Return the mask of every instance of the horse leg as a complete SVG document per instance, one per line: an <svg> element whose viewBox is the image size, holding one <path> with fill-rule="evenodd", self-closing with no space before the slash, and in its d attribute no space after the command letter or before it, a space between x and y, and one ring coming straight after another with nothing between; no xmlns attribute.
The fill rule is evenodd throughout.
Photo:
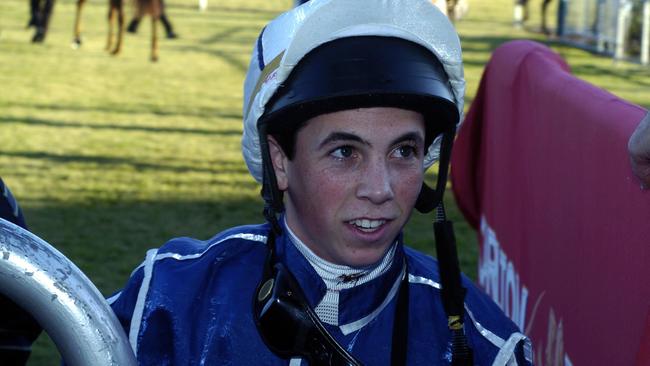
<svg viewBox="0 0 650 366"><path fill-rule="evenodd" d="M37 0L35 4L35 8L34 21L35 32L32 38L32 42L35 43L42 42L44 37L42 28L43 20L43 11L41 7L41 0Z"/></svg>
<svg viewBox="0 0 650 366"><path fill-rule="evenodd" d="M152 17L152 33L151 54L151 61L154 62L158 61L158 47L157 26L157 19L154 17Z"/></svg>
<svg viewBox="0 0 650 366"><path fill-rule="evenodd" d="M113 37L114 18L116 10L113 5L113 0L110 0L109 6L108 21L108 35L106 47L105 46L106 51L110 51L112 47Z"/></svg>
<svg viewBox="0 0 650 366"><path fill-rule="evenodd" d="M176 33L173 31L173 27L169 20L164 12L160 15L160 20L164 28L166 33L166 37L169 39L174 39L178 37Z"/></svg>
<svg viewBox="0 0 650 366"><path fill-rule="evenodd" d="M457 0L446 0L447 12L448 17L452 22L456 20L456 16L455 11L457 3Z"/></svg>
<svg viewBox="0 0 650 366"><path fill-rule="evenodd" d="M83 6L86 0L77 0L75 20L73 32L73 39L72 48L77 48L82 44L81 37L81 15Z"/></svg>
<svg viewBox="0 0 650 366"><path fill-rule="evenodd" d="M163 26L165 30L166 36L169 39L173 39L178 38L174 31L173 27L166 14L165 9L165 5L164 0L154 0L157 2L154 4L152 4L152 11L157 11L157 14L159 14L159 19ZM158 5L156 10L156 4Z"/></svg>
<svg viewBox="0 0 650 366"><path fill-rule="evenodd" d="M118 16L117 18L118 22L117 37L117 41L115 49L112 52L113 55L116 55L120 53L122 45L124 29L124 8L122 0L114 0L117 6L117 12Z"/></svg>
<svg viewBox="0 0 650 366"><path fill-rule="evenodd" d="M551 34L551 31L548 29L547 24L547 9L552 0L544 0L542 4L542 27L541 29L544 34L549 35Z"/></svg>
<svg viewBox="0 0 650 366"><path fill-rule="evenodd" d="M522 27L524 23L528 17L528 0L517 0L515 5L513 17L514 19L514 23L516 27Z"/></svg>
<svg viewBox="0 0 650 366"><path fill-rule="evenodd" d="M158 47L157 26L158 18L160 18L161 6L160 1L154 1L151 17L152 21L152 29L151 52L151 61L155 63L158 59Z"/></svg>
<svg viewBox="0 0 650 366"><path fill-rule="evenodd" d="M32 42L43 42L45 38L47 31L49 23L50 16L54 5L54 0L45 0L41 9L39 0L36 8L35 23L36 30L35 34L32 39Z"/></svg>
<svg viewBox="0 0 650 366"><path fill-rule="evenodd" d="M38 15L39 9L39 4L40 0L30 0L30 18L27 25L27 28L34 26L34 28L37 24Z"/></svg>
<svg viewBox="0 0 650 366"><path fill-rule="evenodd" d="M127 27L126 31L130 33L136 33L141 19L136 16L134 16Z"/></svg>
<svg viewBox="0 0 650 366"><path fill-rule="evenodd" d="M49 27L49 22L51 17L52 11L55 1L56 0L45 0L42 16L42 23L41 23L43 38L44 39L46 34Z"/></svg>

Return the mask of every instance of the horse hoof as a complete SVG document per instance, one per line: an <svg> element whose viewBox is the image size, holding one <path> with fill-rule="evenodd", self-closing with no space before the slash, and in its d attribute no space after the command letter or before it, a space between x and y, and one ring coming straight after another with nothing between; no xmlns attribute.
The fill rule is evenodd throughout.
<svg viewBox="0 0 650 366"><path fill-rule="evenodd" d="M151 58L151 62L157 62L158 60L158 56L152 56Z"/></svg>
<svg viewBox="0 0 650 366"><path fill-rule="evenodd" d="M34 43L41 43L44 41L45 35L45 34L41 32L38 32L33 36L32 41Z"/></svg>
<svg viewBox="0 0 650 366"><path fill-rule="evenodd" d="M82 43L81 38L75 37L72 42L71 44L71 48L75 50L79 48L81 48L80 47Z"/></svg>

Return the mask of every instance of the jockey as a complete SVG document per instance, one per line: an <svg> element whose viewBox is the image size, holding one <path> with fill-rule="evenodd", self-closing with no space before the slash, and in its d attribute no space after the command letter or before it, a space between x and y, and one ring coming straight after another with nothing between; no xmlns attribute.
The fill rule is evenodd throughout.
<svg viewBox="0 0 650 366"><path fill-rule="evenodd" d="M41 329L37 322L25 311L4 295L0 294L0 335L0 359L3 365L12 366L25 365L31 352L31 346L40 333ZM16 200L1 178L0 179L0 217L21 227L27 229L22 211Z"/></svg>
<svg viewBox="0 0 650 366"><path fill-rule="evenodd" d="M23 228L27 229L26 223L21 209L16 200L9 189L0 177L0 218L4 219L13 223Z"/></svg>
<svg viewBox="0 0 650 366"><path fill-rule="evenodd" d="M405 245L402 231L415 207L426 212L438 206L438 213L444 215L441 203L452 139L463 109L464 81L459 38L449 20L428 0L313 0L279 16L263 29L255 45L244 87L244 128L242 150L250 173L262 186L266 224L231 228L206 241L185 238L173 239L158 249L150 250L123 290L108 300L127 332L140 364L328 365L440 365L445 364L498 365L531 364L530 342L487 296L453 269L458 264L448 226L436 226L438 241L452 244L439 251L440 262ZM440 157L439 180L434 190L424 184L424 172Z"/></svg>

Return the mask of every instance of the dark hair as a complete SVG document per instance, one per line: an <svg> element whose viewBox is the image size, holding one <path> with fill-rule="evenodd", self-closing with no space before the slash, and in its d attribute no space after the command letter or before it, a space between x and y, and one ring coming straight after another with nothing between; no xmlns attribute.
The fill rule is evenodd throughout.
<svg viewBox="0 0 650 366"><path fill-rule="evenodd" d="M295 153L295 146L298 132L306 125L307 121L306 119L301 122L293 123L294 128L290 130L283 131L283 133L276 133L271 135L277 142L282 150L289 160L293 160Z"/></svg>

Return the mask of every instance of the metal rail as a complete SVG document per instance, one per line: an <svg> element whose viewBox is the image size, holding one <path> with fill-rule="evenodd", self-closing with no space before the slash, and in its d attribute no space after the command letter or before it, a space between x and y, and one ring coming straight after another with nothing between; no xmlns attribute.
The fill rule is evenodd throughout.
<svg viewBox="0 0 650 366"><path fill-rule="evenodd" d="M558 8L558 15L557 34L564 43L598 53L611 56L617 60L637 61L646 66L650 63L650 0L560 0ZM627 54L629 46L628 39L632 23L637 17L641 20L640 53L631 57Z"/></svg>
<svg viewBox="0 0 650 366"><path fill-rule="evenodd" d="M57 346L65 362L71 366L125 366L136 365L136 360L127 338L118 320L101 294L88 278L66 257L46 242L35 235L5 220L0 219L0 291L32 315L45 330Z"/></svg>

